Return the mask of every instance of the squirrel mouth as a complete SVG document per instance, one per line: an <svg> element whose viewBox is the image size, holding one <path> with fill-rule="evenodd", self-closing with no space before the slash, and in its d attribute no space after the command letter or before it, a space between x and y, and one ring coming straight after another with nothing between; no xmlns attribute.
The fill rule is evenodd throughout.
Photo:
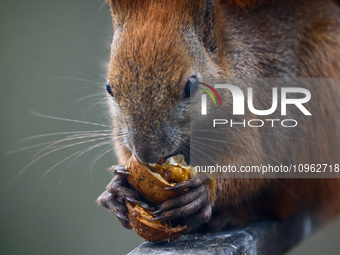
<svg viewBox="0 0 340 255"><path fill-rule="evenodd" d="M189 166L190 164L190 137L180 144L180 145L177 149L177 150L172 153L161 159L160 160L158 163L162 164L163 163L169 158L181 154L184 156L185 161Z"/></svg>

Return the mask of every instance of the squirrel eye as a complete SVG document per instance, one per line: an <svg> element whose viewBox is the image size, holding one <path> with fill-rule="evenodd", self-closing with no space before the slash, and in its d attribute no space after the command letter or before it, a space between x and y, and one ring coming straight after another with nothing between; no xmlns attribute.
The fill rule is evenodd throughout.
<svg viewBox="0 0 340 255"><path fill-rule="evenodd" d="M196 77L193 76L189 78L185 86L185 92L184 90L185 94L184 95L185 99L189 99L190 97L191 96L196 92L197 88L197 82Z"/></svg>
<svg viewBox="0 0 340 255"><path fill-rule="evenodd" d="M106 84L106 89L109 95L111 95L113 97L114 96L109 82L108 80Z"/></svg>

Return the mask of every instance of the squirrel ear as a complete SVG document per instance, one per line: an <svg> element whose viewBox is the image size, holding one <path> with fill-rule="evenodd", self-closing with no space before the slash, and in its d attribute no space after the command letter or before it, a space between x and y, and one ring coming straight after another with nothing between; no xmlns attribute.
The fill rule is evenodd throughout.
<svg viewBox="0 0 340 255"><path fill-rule="evenodd" d="M201 7L196 15L195 22L195 26L197 31L200 36L204 46L208 52L214 53L215 52L217 48L216 27L216 17L215 4L214 0L204 0L201 6Z"/></svg>
<svg viewBox="0 0 340 255"><path fill-rule="evenodd" d="M132 12L135 11L137 5L143 3L142 1L138 2L138 0L104 0L108 2L113 16L114 20L117 24L121 24L125 22L124 21L128 12Z"/></svg>

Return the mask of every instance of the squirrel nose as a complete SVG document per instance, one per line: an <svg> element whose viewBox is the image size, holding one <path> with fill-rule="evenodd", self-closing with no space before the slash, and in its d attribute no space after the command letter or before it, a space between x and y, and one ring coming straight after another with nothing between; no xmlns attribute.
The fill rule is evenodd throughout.
<svg viewBox="0 0 340 255"><path fill-rule="evenodd" d="M157 163L160 159L160 157L156 155L152 152L153 151L148 149L144 149L140 151L137 151L134 153L135 155L138 159L140 161L143 163Z"/></svg>
<svg viewBox="0 0 340 255"><path fill-rule="evenodd" d="M164 143L159 138L158 140L158 135L153 136L152 137L150 133L148 137L142 136L134 136L131 140L131 142L130 147L133 153L137 158L137 159L143 163L157 163L161 158L166 156L168 153L165 145L159 145ZM151 140L152 142L149 141Z"/></svg>

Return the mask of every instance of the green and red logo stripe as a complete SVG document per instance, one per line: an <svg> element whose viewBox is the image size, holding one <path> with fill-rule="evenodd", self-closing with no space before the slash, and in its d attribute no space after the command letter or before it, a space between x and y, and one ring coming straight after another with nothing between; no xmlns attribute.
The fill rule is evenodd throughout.
<svg viewBox="0 0 340 255"><path fill-rule="evenodd" d="M222 105L222 102L220 97L216 90L211 86L207 84L200 82L198 82L198 83L203 85L210 89L217 97L221 105ZM212 93L206 89L202 88L198 88L206 92L213 100L215 104L216 106L217 104L217 103Z"/></svg>

